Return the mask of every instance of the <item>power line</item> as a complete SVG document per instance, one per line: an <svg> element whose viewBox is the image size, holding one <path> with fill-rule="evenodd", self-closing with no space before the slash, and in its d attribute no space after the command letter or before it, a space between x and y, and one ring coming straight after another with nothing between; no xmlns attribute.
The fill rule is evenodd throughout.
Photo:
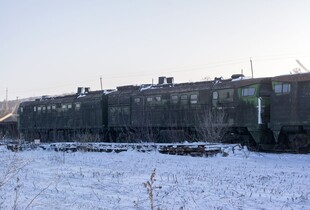
<svg viewBox="0 0 310 210"><path fill-rule="evenodd" d="M139 77L151 75L170 74L179 72L198 71L227 66L239 64L244 64L245 66L248 61L248 58L236 58L238 59L233 59L225 61L209 63L208 64L204 64L185 66L174 67L160 68L156 71L152 70L151 72L141 71L132 72L127 74L103 74L100 79L101 89L103 89L102 84L102 77L106 79L118 78ZM260 62L273 60L294 59L295 61L296 55L290 54L282 54L280 55L254 56L256 62ZM91 79L72 83L71 81L64 84L59 84L48 87L40 88L41 92L43 90L45 91L58 88L65 87L74 86L72 85L78 86L82 83L94 83L99 80L97 80L98 76L93 76ZM12 95L18 95L22 93L37 91L39 88L24 89L22 90L12 90L10 91L16 93ZM300 58L303 57L310 57L310 53L297 56ZM250 60L251 64L251 72L253 70L252 57ZM253 71L251 76L253 77Z"/></svg>

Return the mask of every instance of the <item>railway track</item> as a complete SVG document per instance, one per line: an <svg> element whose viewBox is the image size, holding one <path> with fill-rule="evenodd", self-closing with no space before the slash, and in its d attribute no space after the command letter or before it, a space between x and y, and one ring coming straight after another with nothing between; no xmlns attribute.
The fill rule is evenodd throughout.
<svg viewBox="0 0 310 210"><path fill-rule="evenodd" d="M29 143L16 143L12 142L6 144L8 149L15 152L29 150L40 149L48 151L67 152L113 152L117 153L127 151L150 152L158 152L163 154L174 155L182 155L207 157L216 155L217 154L222 154L223 156L227 156L229 151L241 150L242 149L241 145L237 144L224 144L198 143L191 143L169 144L142 143L83 143L77 142L55 143L45 143L41 144Z"/></svg>

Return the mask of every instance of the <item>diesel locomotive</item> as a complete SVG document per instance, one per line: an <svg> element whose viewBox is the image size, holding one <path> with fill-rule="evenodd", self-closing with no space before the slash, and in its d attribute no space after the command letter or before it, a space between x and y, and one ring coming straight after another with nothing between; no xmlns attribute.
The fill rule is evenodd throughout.
<svg viewBox="0 0 310 210"><path fill-rule="evenodd" d="M88 88L78 88L77 93L54 97L44 96L36 100L22 102L19 107L18 127L21 137L26 140L39 139L44 142L67 141L135 142L140 141L165 142L190 141L212 141L228 143L242 143L252 148L275 151L309 152L310 144L310 73L305 73L261 78L246 78L242 75L234 75L229 79L216 78L211 81L180 83L174 83L172 77L160 77L158 84L130 85L118 87L114 90L92 91Z"/></svg>

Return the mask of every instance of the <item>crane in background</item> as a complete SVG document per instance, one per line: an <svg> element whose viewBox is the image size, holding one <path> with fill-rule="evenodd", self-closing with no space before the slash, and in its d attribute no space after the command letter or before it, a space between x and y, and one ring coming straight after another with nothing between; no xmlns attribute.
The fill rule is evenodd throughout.
<svg viewBox="0 0 310 210"><path fill-rule="evenodd" d="M301 68L307 72L310 72L297 58L296 61Z"/></svg>

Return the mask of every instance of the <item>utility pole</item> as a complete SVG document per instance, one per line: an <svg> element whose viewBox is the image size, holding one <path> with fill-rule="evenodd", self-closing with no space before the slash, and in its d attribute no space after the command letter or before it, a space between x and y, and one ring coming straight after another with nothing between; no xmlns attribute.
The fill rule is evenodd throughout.
<svg viewBox="0 0 310 210"><path fill-rule="evenodd" d="M101 90L103 90L102 80L102 76L100 76L100 80Z"/></svg>
<svg viewBox="0 0 310 210"><path fill-rule="evenodd" d="M6 93L5 106L5 113L7 113L9 109L8 104L8 88L6 88Z"/></svg>
<svg viewBox="0 0 310 210"><path fill-rule="evenodd" d="M254 78L253 71L252 59L250 58L251 71L252 77L253 78Z"/></svg>

